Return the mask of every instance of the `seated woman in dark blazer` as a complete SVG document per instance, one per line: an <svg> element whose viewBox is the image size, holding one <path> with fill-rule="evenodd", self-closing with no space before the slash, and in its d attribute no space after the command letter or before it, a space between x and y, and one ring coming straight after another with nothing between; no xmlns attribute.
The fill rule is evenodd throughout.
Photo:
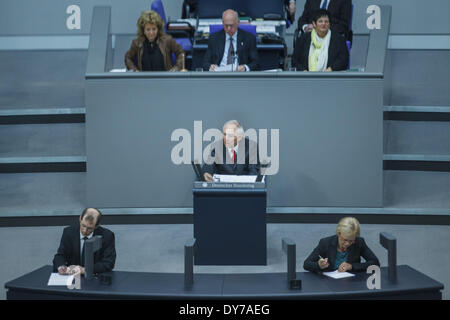
<svg viewBox="0 0 450 320"><path fill-rule="evenodd" d="M184 57L184 51L180 45L169 35L165 34L164 29L164 23L159 14L154 11L143 11L137 23L137 39L133 40L130 48L125 55L125 63L128 70L141 71L178 71L182 69L182 61ZM172 53L176 54L176 61L175 65L172 64Z"/></svg>
<svg viewBox="0 0 450 320"><path fill-rule="evenodd" d="M304 269L313 272L326 272L338 270L339 272L358 271L365 271L371 265L375 265L379 266L379 260L366 244L364 240L360 235L360 225L357 219L351 217L347 217L340 220L336 230L336 235L321 239L318 245L314 250L307 258L304 262ZM361 263L361 257L365 258L365 262Z"/></svg>
<svg viewBox="0 0 450 320"><path fill-rule="evenodd" d="M325 72L346 70L348 65L349 55L345 40L345 38L336 32L330 29L330 20L328 10L320 9L313 15L313 24L314 28L311 33L303 33L301 37L297 40L292 59L292 66L297 68L298 71L320 71Z"/></svg>

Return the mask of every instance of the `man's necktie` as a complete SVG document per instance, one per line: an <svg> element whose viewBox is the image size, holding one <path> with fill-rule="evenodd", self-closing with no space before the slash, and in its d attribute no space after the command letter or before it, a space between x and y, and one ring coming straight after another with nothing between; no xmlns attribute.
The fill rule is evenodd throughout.
<svg viewBox="0 0 450 320"><path fill-rule="evenodd" d="M83 246L82 251L81 262L81 266L83 266L84 268L85 264L85 243L87 239L88 241L88 237L84 236L86 237L83 237Z"/></svg>
<svg viewBox="0 0 450 320"><path fill-rule="evenodd" d="M231 37L229 38L230 40L230 44L227 56L227 64L230 65L228 64L233 64L234 52L233 42Z"/></svg>
<svg viewBox="0 0 450 320"><path fill-rule="evenodd" d="M236 164L237 159L237 155L234 149L233 150L233 164Z"/></svg>
<svg viewBox="0 0 450 320"><path fill-rule="evenodd" d="M322 5L321 9L327 9L328 0L324 0L323 4Z"/></svg>

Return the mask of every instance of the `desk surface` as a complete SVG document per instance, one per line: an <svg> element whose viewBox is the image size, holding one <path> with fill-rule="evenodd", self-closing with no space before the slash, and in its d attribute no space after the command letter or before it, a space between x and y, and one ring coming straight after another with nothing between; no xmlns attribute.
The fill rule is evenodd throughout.
<svg viewBox="0 0 450 320"><path fill-rule="evenodd" d="M318 274L306 272L297 272L297 278L302 280L302 290L292 290L288 289L285 273L231 274L194 274L194 285L190 288L184 287L184 275L180 273L149 273L114 271L110 273L112 280L112 285L103 285L96 279L90 282L82 280L80 290L71 290L65 287L47 286L48 279L52 270L52 266L45 266L5 284L9 299L20 298L32 299L71 298L134 299L234 299L251 298L274 299L351 299L355 298L372 299L408 298L433 299L441 299L442 284L408 266L398 266L398 281L394 284L389 282L387 278L387 268L381 268L381 290L369 290L366 286L367 278L371 275L364 273L357 273L355 277L337 280Z"/></svg>

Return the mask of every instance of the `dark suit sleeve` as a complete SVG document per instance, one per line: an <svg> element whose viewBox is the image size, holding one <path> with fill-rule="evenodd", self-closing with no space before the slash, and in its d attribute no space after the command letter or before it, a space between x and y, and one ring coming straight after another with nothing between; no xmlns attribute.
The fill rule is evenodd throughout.
<svg viewBox="0 0 450 320"><path fill-rule="evenodd" d="M114 267L116 258L115 242L115 238L114 233L108 230L110 232L106 232L103 236L102 244L102 248L104 248L103 253L101 260L94 264L94 273L100 273L112 271Z"/></svg>
<svg viewBox="0 0 450 320"><path fill-rule="evenodd" d="M343 0L342 4L339 9L339 12L331 17L331 29L341 34L343 34L347 35L349 30L350 21L351 15L351 0Z"/></svg>
<svg viewBox="0 0 450 320"><path fill-rule="evenodd" d="M210 35L210 37L208 41L208 47L203 59L203 65L202 63L203 70L208 71L209 71L210 66L213 64L217 64L213 59L217 45L216 43L217 41L215 34L214 35Z"/></svg>
<svg viewBox="0 0 450 320"><path fill-rule="evenodd" d="M247 64L248 68L249 66L250 71L255 71L259 70L258 53L256 45L256 37L251 34L247 37L247 39L249 47L249 61Z"/></svg>
<svg viewBox="0 0 450 320"><path fill-rule="evenodd" d="M304 24L308 24L312 23L312 16L313 12L311 4L312 3L308 0L307 0L304 6L304 8L303 12L298 21L298 29L301 31L303 31L302 27Z"/></svg>
<svg viewBox="0 0 450 320"><path fill-rule="evenodd" d="M249 140L248 147L248 151L249 149L248 156L248 169L249 175L258 175L260 172L260 166L259 155L258 144L255 142L251 141L251 143Z"/></svg>
<svg viewBox="0 0 450 320"><path fill-rule="evenodd" d="M361 248L360 256L361 256L367 261L363 263L353 263L352 266L352 271L365 271L371 265L375 265L380 266L379 260L369 247L367 245L364 240L364 239L361 238L361 245L360 250Z"/></svg>
<svg viewBox="0 0 450 320"><path fill-rule="evenodd" d="M332 36L336 38L334 42L335 45L333 49L337 51L335 60L333 62L330 66L331 67L333 71L342 71L347 69L348 65L349 58L349 54L345 39L339 34L334 32Z"/></svg>
<svg viewBox="0 0 450 320"><path fill-rule="evenodd" d="M208 173L212 175L215 173L215 161L214 163L215 157L215 147L213 147L206 162L205 163L202 168L202 173Z"/></svg>
<svg viewBox="0 0 450 320"><path fill-rule="evenodd" d="M306 259L303 266L305 270L312 272L320 272L323 270L318 266L319 255L323 257L323 258L327 258L327 247L324 239L321 239L318 245L317 246L313 251Z"/></svg>
<svg viewBox="0 0 450 320"><path fill-rule="evenodd" d="M292 61L293 61L293 67L297 68L297 71L301 71L308 70L308 61L305 61L305 57L304 53L306 49L305 48L307 35L303 34L302 34L296 43L294 50Z"/></svg>
<svg viewBox="0 0 450 320"><path fill-rule="evenodd" d="M70 254L71 247L70 242L70 238L68 234L68 230L69 229L65 228L62 235L59 247L58 248L57 252L54 257L53 262L53 271L57 273L57 269L61 266L68 266L68 260L67 258Z"/></svg>

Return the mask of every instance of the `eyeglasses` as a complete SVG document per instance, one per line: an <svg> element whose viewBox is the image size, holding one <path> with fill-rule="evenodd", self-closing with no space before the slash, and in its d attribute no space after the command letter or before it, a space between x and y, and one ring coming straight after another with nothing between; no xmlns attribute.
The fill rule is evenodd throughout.
<svg viewBox="0 0 450 320"><path fill-rule="evenodd" d="M82 223L80 223L81 228L85 229L88 233L93 232L95 229L95 227L91 228L92 227L88 227Z"/></svg>
<svg viewBox="0 0 450 320"><path fill-rule="evenodd" d="M355 243L355 242L354 238L353 240L346 239L341 236L339 236L342 242L350 244L350 245Z"/></svg>

